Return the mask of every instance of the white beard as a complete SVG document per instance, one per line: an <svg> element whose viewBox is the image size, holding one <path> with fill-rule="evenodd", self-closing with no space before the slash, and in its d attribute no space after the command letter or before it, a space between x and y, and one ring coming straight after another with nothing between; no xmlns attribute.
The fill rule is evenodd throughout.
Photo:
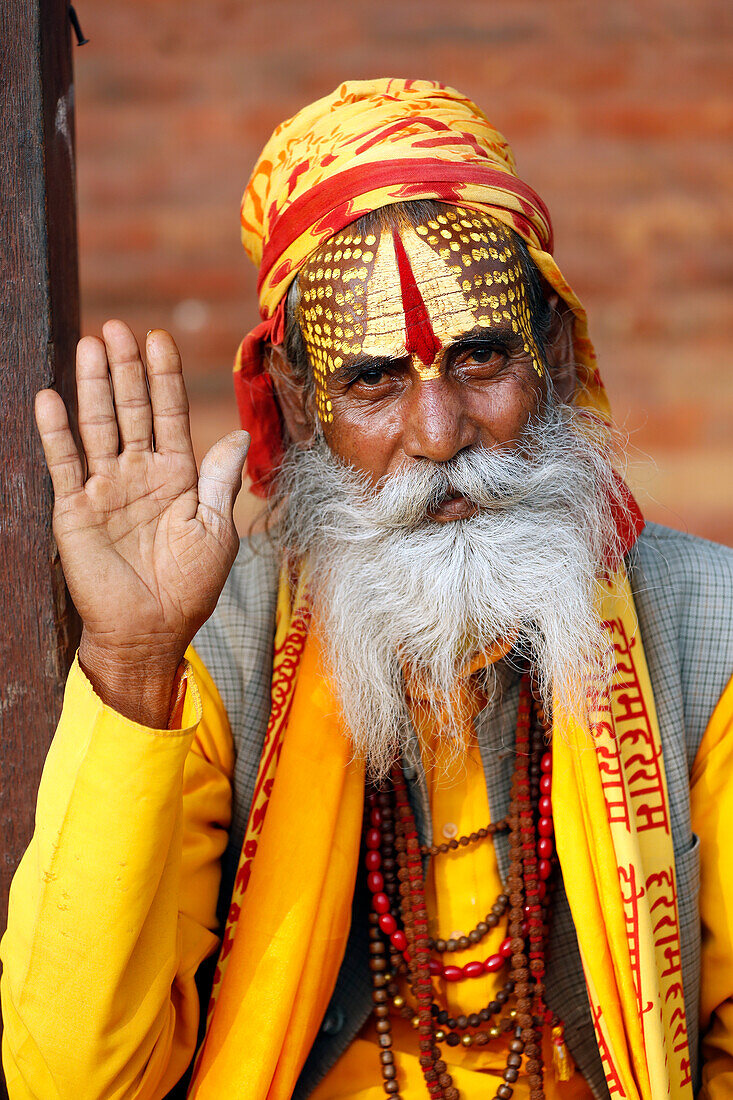
<svg viewBox="0 0 733 1100"><path fill-rule="evenodd" d="M374 489L365 478L335 459L322 440L306 450L292 447L285 459L274 503L280 518L278 538L285 555L307 560L315 618L321 627L332 679L356 753L364 758L371 777L383 778L404 746L410 721L402 670L410 665L429 688L430 705L446 737L458 732L451 700L459 671L469 657L487 650L498 640L516 637L511 659L530 660L548 708L551 694L576 712L585 710L587 693L611 676L613 664L594 606L600 573L619 566L622 558L611 510L626 507L614 476L607 431L595 417L564 405L550 404L540 420L530 423L515 447L466 450L444 464L418 459ZM472 518L440 524L429 518L430 508L459 493L480 509ZM492 670L486 670L486 689L492 694Z"/></svg>

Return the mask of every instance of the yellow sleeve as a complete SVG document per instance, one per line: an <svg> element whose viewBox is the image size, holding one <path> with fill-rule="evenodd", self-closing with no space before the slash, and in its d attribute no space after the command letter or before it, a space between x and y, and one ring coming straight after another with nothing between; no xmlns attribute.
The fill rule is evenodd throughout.
<svg viewBox="0 0 733 1100"><path fill-rule="evenodd" d="M194 977L200 962L217 948L215 914L222 858L230 819L233 748L227 717L216 689L195 653L189 651L176 715L180 728L158 731L135 724L102 704L76 661L67 681L62 715L45 764L38 795L35 832L11 886L8 928L2 942L3 1061L10 1100L154 1100L164 1097L184 1072L194 1052L200 1011Z"/></svg>
<svg viewBox="0 0 733 1100"><path fill-rule="evenodd" d="M728 1100L733 1094L733 844L733 684L731 679L711 718L693 766L691 788L693 831L700 837L701 875L700 907L702 930L700 1030L702 1038L702 1087L698 1100Z"/></svg>

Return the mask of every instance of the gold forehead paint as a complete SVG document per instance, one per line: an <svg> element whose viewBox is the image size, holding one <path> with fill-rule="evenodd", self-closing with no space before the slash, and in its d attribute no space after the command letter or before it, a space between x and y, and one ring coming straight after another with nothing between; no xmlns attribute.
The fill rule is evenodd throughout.
<svg viewBox="0 0 733 1100"><path fill-rule="evenodd" d="M514 334L521 335L524 350L540 378L543 373L542 362L532 331L520 258L507 228L493 217L458 207L447 209L423 225L363 236L347 229L333 236L306 264L300 276L301 296L298 317L315 376L317 409L322 422L332 421L332 403L328 395L328 376L348 359L364 354L375 358L402 358L409 354L422 381L439 376L443 351L457 339L478 328L489 330L509 323Z"/></svg>

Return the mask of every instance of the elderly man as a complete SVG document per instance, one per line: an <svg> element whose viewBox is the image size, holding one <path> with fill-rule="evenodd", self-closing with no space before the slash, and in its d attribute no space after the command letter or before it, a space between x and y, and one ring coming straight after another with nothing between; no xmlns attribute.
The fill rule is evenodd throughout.
<svg viewBox="0 0 733 1100"><path fill-rule="evenodd" d="M615 468L609 415L582 308L552 259L550 217L538 196L517 177L509 147L470 101L436 83L386 80L346 84L279 127L258 162L241 206L244 245L258 266L262 323L241 345L234 373L255 489L269 498L269 535L237 544L231 513L247 448L243 431L221 440L195 471L179 357L168 333L148 333L145 366L130 329L116 320L78 346L79 424L86 470L57 394L39 394L38 421L56 493L55 530L70 589L84 621L83 638L40 789L36 832L14 881L3 960L4 1055L10 1098L162 1098L187 1075L196 1100L314 1098L649 1098L733 1095L733 886L724 855L733 826L732 719L731 556L721 548L645 524Z"/></svg>

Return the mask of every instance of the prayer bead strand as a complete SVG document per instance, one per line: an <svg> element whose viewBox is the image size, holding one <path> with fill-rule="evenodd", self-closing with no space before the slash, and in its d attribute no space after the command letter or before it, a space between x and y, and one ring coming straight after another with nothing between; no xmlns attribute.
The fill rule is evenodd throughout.
<svg viewBox="0 0 733 1100"><path fill-rule="evenodd" d="M437 845L421 845L420 849L421 855L433 857L463 848L508 829L508 819L504 818L496 823L492 823L476 831L458 838L454 837Z"/></svg>
<svg viewBox="0 0 733 1100"><path fill-rule="evenodd" d="M460 1100L437 1043L480 1047L506 1033L512 1034L502 1082L496 1089L494 1100L510 1100L524 1060L531 1100L543 1100L542 1029L547 1022L558 1049L553 1063L573 1066L563 1041L563 1025L544 1005L544 981L551 875L555 859L551 800L552 758L546 746L550 729L535 687L525 675L521 685L516 740L516 761L508 816L500 822L443 845L420 846L402 770L393 768L390 789L368 793L365 832L367 882L372 896L369 936L370 967L384 1090L389 1096L400 1096L392 1051L390 1005L411 1022L418 1033L419 1058L430 1100ZM433 940L428 935L422 856L438 856L492 835L509 828L510 864L506 887L487 915L468 936ZM480 1013L453 1016L433 1002L433 976L453 983L499 971L506 965L510 970L509 979ZM481 941L509 909L508 932L498 951L483 962L475 960L462 967L447 965L430 956L464 949ZM396 978L405 975L416 1004L415 1011L404 1002ZM511 995L516 1005L499 1016Z"/></svg>

